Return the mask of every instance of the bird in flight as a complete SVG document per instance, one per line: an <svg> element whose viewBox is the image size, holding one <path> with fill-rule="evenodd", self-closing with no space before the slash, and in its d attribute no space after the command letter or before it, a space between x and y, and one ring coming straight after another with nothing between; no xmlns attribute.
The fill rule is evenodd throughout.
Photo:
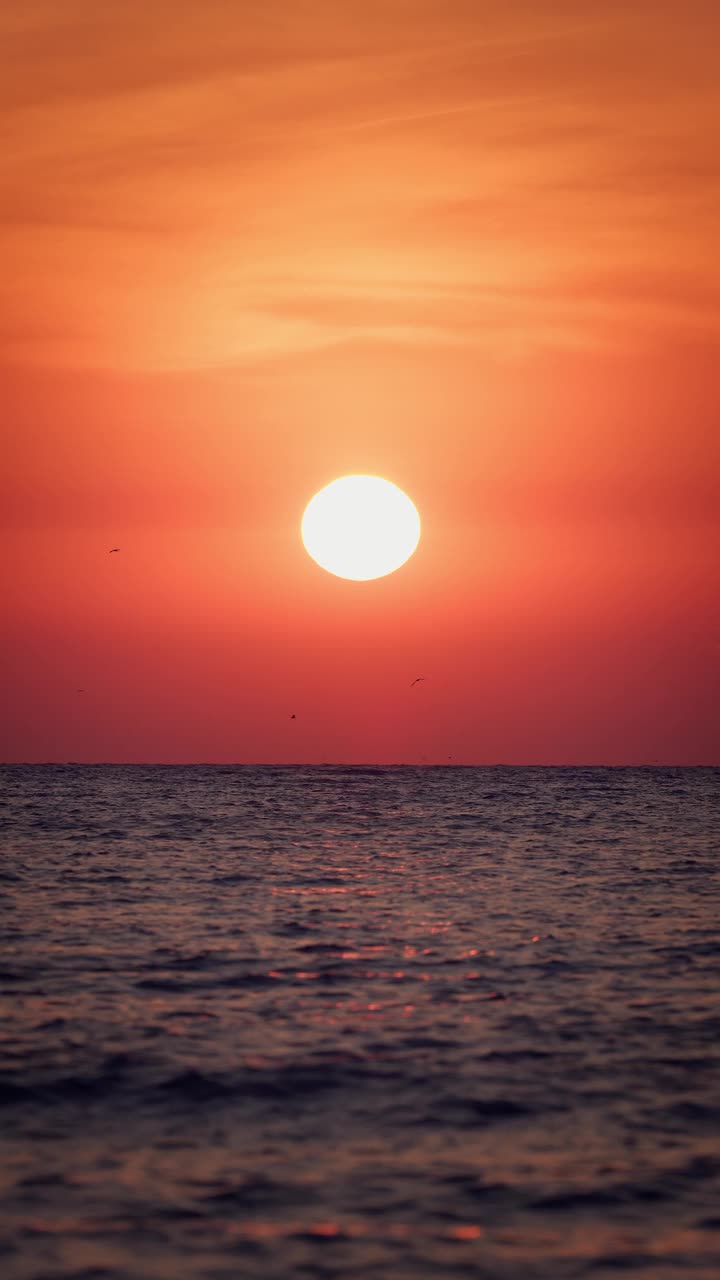
<svg viewBox="0 0 720 1280"><path fill-rule="evenodd" d="M296 720L296 715L297 714L293 713L290 715L290 719L294 720L295 718Z"/></svg>
<svg viewBox="0 0 720 1280"><path fill-rule="evenodd" d="M416 679L412 681L410 686L411 688L416 684L420 682L423 682L425 678L423 677L417 677Z"/></svg>
<svg viewBox="0 0 720 1280"><path fill-rule="evenodd" d="M119 552L120 549L116 547L117 548L114 548L110 549L109 554L111 554L115 552Z"/></svg>

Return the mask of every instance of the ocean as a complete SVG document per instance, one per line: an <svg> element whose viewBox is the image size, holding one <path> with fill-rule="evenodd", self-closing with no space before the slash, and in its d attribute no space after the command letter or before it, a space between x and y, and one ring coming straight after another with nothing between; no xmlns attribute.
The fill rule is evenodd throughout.
<svg viewBox="0 0 720 1280"><path fill-rule="evenodd" d="M316 767L44 765L0 768L0 1272L5 1280L424 1280L566 1280L571 1277L707 1280L720 1274L720 859L720 770L707 768Z"/></svg>

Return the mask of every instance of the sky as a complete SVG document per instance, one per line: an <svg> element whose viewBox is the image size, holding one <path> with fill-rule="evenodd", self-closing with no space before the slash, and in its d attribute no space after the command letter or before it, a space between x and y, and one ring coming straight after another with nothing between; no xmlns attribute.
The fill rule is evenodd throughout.
<svg viewBox="0 0 720 1280"><path fill-rule="evenodd" d="M2 594L0 760L659 764L720 764L720 412L720 256L717 249L720 12L713 0L601 0L589 6L566 0L246 0L30 0L1 7L3 162L0 192L0 335ZM418 506L424 531L416 554L397 573L363 584L332 577L307 557L298 532L305 504L330 479L359 471L395 481Z"/></svg>

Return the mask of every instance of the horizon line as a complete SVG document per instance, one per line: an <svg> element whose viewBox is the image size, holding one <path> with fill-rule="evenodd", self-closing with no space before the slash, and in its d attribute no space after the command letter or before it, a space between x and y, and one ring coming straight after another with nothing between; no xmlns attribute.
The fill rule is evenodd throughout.
<svg viewBox="0 0 720 1280"><path fill-rule="evenodd" d="M143 768L343 768L351 769L372 768L376 769L405 768L550 769L720 769L720 763L705 762L683 763L668 761L613 763L564 762L542 763L525 762L517 763L498 761L485 763L462 761L363 761L359 762L337 761L299 761L283 762L261 761L222 761L204 760L173 761L151 760L146 761L80 760L0 760L0 768L26 767Z"/></svg>

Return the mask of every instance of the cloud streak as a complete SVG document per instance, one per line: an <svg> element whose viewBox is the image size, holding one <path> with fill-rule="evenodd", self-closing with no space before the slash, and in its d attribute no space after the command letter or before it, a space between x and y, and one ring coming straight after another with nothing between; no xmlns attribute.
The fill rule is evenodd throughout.
<svg viewBox="0 0 720 1280"><path fill-rule="evenodd" d="M720 23L699 0L682 19L669 4L648 28L649 8L607 3L593 22L577 23L575 6L475 4L370 4L352 18L321 0L294 6L249 7L244 24L230 23L228 5L212 0L199 15L193 3L157 4L146 14L125 5L74 0L62 9L32 0L21 11L0 16L12 70L4 87L8 130L0 239L16 269L5 283L5 310L17 323L6 327L6 358L103 366L169 368L266 358L361 337L388 343L589 344L639 339L663 326L710 327L716 312L700 295L709 270L718 184L707 120L720 104L707 42ZM627 282L613 297L594 283L615 276ZM66 324L72 343L48 339L48 314L53 333ZM632 292L633 274L654 286Z"/></svg>

